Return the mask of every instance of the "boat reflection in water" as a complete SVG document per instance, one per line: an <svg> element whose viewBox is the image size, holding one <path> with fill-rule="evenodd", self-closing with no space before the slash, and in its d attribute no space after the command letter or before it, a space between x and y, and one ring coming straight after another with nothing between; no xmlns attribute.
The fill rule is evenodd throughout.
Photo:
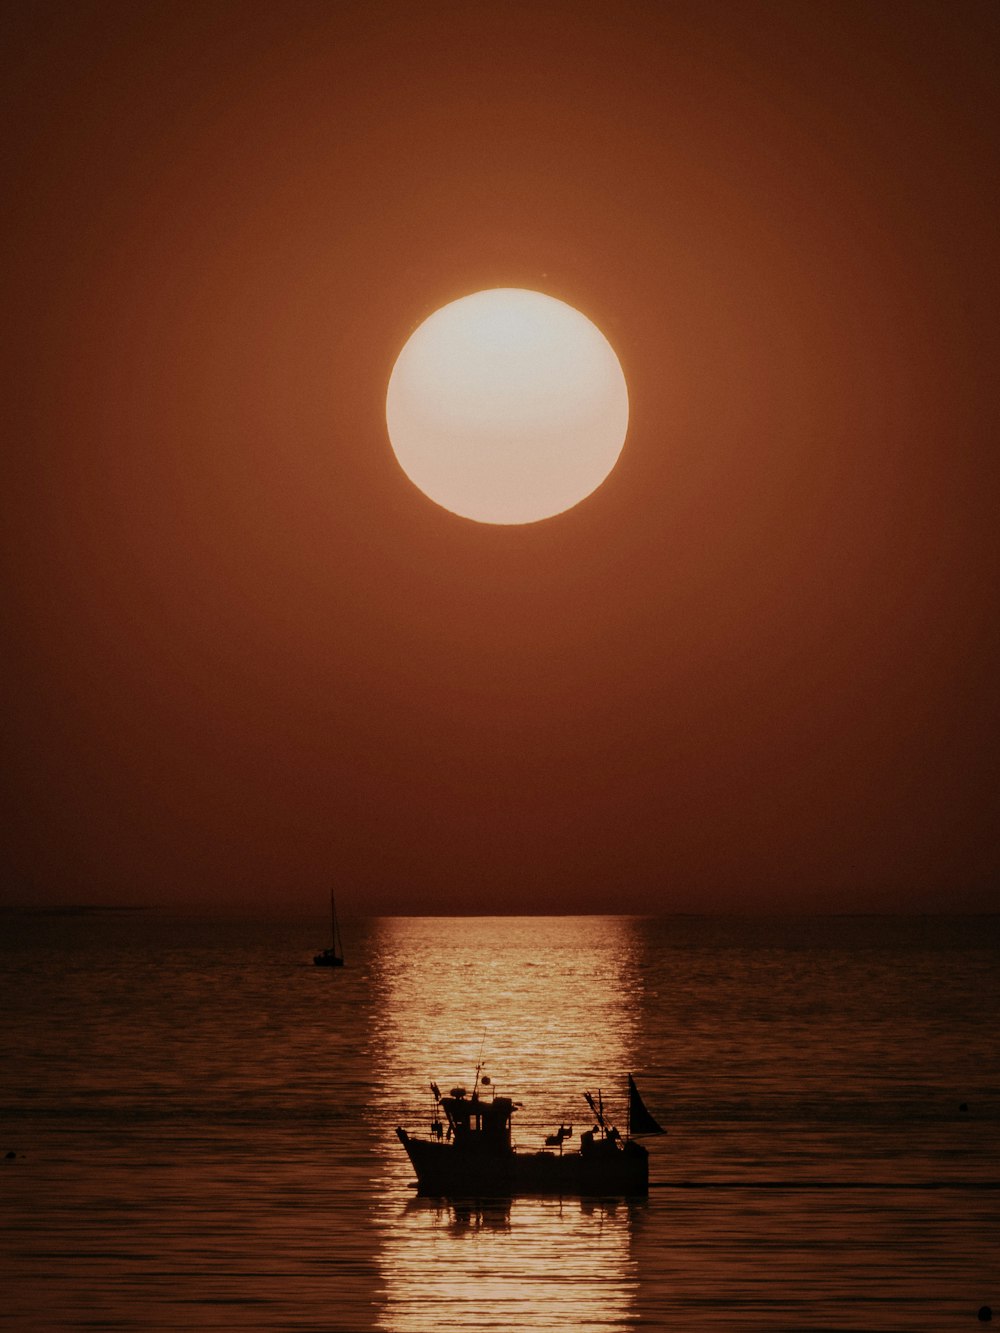
<svg viewBox="0 0 1000 1333"><path fill-rule="evenodd" d="M454 1200L435 1199L418 1195L405 1204L405 1212L416 1227L428 1222L451 1232L456 1237L479 1232L507 1233L511 1230L510 1200Z"/></svg>
<svg viewBox="0 0 1000 1333"><path fill-rule="evenodd" d="M490 1095L522 1102L513 1130L517 1150L531 1152L562 1126L588 1132L592 1122L580 1092L601 1087L607 1115L625 1120L624 1072L631 1067L639 996L632 924L626 919L540 919L515 921L476 919L449 922L446 948L433 920L408 919L383 922L373 964L377 999L371 1058L377 1080L372 1114L378 1116L381 1186L377 1200L380 1327L388 1333L406 1333L431 1327L447 1307L449 1328L585 1329L620 1330L633 1326L637 1278L631 1240L648 1207L643 1199L613 1200L518 1195L504 1200L415 1198L413 1167L396 1141L395 1125L418 1125L434 1138L441 1109L429 1087L436 1072L455 1082L488 1087Z"/></svg>

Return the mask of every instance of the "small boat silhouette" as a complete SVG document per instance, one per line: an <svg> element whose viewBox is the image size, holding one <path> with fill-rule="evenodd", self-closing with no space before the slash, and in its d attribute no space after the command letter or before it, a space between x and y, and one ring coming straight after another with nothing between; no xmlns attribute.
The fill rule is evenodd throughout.
<svg viewBox="0 0 1000 1333"><path fill-rule="evenodd" d="M319 953L315 955L313 961L315 965L327 967L342 967L344 963L344 952L336 912L334 891L331 890L330 898L332 926L332 947L325 948Z"/></svg>

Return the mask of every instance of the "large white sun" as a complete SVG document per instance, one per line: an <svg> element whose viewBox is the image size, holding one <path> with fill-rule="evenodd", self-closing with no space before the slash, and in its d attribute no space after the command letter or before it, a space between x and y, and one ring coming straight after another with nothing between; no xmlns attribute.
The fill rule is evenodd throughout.
<svg viewBox="0 0 1000 1333"><path fill-rule="evenodd" d="M478 292L442 307L418 326L401 350L389 380L386 413L390 441L403 472L426 496L453 513L487 524L525 524L549 517L575 506L603 482L619 458L627 432L629 408L627 386L618 358L604 335L587 317L563 302L533 290L499 288Z"/></svg>

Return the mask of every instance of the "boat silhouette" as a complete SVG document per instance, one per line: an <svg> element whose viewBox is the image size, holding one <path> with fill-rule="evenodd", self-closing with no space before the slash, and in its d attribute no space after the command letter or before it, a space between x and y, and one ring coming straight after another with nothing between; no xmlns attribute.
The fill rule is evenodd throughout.
<svg viewBox="0 0 1000 1333"><path fill-rule="evenodd" d="M331 889L330 898L332 934L332 946L324 949L313 957L313 963L318 966L333 967L344 967L344 953L336 911L334 893Z"/></svg>
<svg viewBox="0 0 1000 1333"><path fill-rule="evenodd" d="M592 1128L581 1133L579 1148L564 1152L563 1143L573 1135L572 1126L563 1125L546 1139L547 1148L536 1151L520 1151L512 1144L511 1121L523 1104L496 1093L487 1077L480 1079L478 1069L476 1084L470 1096L464 1087L452 1088L449 1095L442 1095L436 1083L430 1084L436 1107L430 1137L417 1136L398 1126L396 1131L416 1174L418 1191L421 1195L467 1198L508 1197L523 1194L546 1194L584 1197L646 1195L649 1187L648 1152L633 1135L665 1133L648 1111L629 1074L629 1119L624 1137L605 1115L602 1095L583 1094L595 1120ZM480 1085L490 1088L490 1095L480 1095Z"/></svg>

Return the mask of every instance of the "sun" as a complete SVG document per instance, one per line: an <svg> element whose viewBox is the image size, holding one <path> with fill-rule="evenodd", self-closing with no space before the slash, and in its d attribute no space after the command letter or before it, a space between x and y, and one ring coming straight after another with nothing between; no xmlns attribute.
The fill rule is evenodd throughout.
<svg viewBox="0 0 1000 1333"><path fill-rule="evenodd" d="M621 365L608 340L586 316L564 302L537 291L513 287L480 291L443 306L418 326L400 351L387 387L386 416L391 446L404 473L429 499L456 514L485 524L530 524L569 510L598 488L613 469L625 443L629 413L628 391Z"/></svg>

